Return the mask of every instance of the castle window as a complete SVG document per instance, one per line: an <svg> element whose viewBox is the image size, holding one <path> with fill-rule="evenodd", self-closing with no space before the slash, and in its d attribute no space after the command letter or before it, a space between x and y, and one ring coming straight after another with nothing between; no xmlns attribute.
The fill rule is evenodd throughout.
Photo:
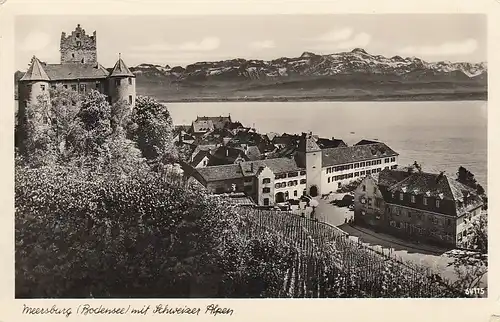
<svg viewBox="0 0 500 322"><path fill-rule="evenodd" d="M51 89L55 90L56 89L56 85L51 85Z"/></svg>
<svg viewBox="0 0 500 322"><path fill-rule="evenodd" d="M269 198L264 198L263 201L264 205L267 206L269 205Z"/></svg>
<svg viewBox="0 0 500 322"><path fill-rule="evenodd" d="M416 199L414 195L413 194L411 197L411 202L413 203L417 202L415 201Z"/></svg>
<svg viewBox="0 0 500 322"><path fill-rule="evenodd" d="M300 175L306 175L306 171L300 171Z"/></svg>
<svg viewBox="0 0 500 322"><path fill-rule="evenodd" d="M120 79L116 79L115 81L115 85L118 86L120 85Z"/></svg>
<svg viewBox="0 0 500 322"><path fill-rule="evenodd" d="M85 93L86 91L86 84L80 84L80 92Z"/></svg>
<svg viewBox="0 0 500 322"><path fill-rule="evenodd" d="M28 102L29 101L25 100L24 100L23 104L24 102L24 104L25 109L28 105Z"/></svg>
<svg viewBox="0 0 500 322"><path fill-rule="evenodd" d="M74 83L72 86L71 84L71 89L74 91L78 90L77 89L77 87Z"/></svg>
<svg viewBox="0 0 500 322"><path fill-rule="evenodd" d="M436 200L436 207L439 208L440 206L440 200Z"/></svg>
<svg viewBox="0 0 500 322"><path fill-rule="evenodd" d="M297 190L294 190L294 196L296 197L298 194Z"/></svg>
<svg viewBox="0 0 500 322"><path fill-rule="evenodd" d="M425 196L423 199L423 204L426 205L428 204L427 198Z"/></svg>
<svg viewBox="0 0 500 322"><path fill-rule="evenodd" d="M79 38L80 38L80 33L76 33L76 37Z"/></svg>
<svg viewBox="0 0 500 322"><path fill-rule="evenodd" d="M300 182L300 184L306 184L306 179L301 179Z"/></svg>
<svg viewBox="0 0 500 322"><path fill-rule="evenodd" d="M400 200L402 201L404 197L404 194L402 193L400 193Z"/></svg>
<svg viewBox="0 0 500 322"><path fill-rule="evenodd" d="M129 104L132 104L132 95L129 95Z"/></svg>
<svg viewBox="0 0 500 322"><path fill-rule="evenodd" d="M366 185L363 185L362 187L362 191L366 191Z"/></svg>
<svg viewBox="0 0 500 322"><path fill-rule="evenodd" d="M271 181L271 179L269 178L264 178L262 181L263 184L269 184Z"/></svg>
<svg viewBox="0 0 500 322"><path fill-rule="evenodd" d="M355 172L354 175L356 177L360 176L359 175L359 172Z"/></svg>
<svg viewBox="0 0 500 322"><path fill-rule="evenodd" d="M81 45L81 41L77 41L76 43L77 47L80 47Z"/></svg>
<svg viewBox="0 0 500 322"><path fill-rule="evenodd" d="M41 85L41 90L44 91L46 90L46 86L45 85Z"/></svg>
<svg viewBox="0 0 500 322"><path fill-rule="evenodd" d="M330 183L331 182L331 178L329 177L328 176L327 182Z"/></svg>
<svg viewBox="0 0 500 322"><path fill-rule="evenodd" d="M128 81L129 85L132 85L132 78L130 77L129 76Z"/></svg>
<svg viewBox="0 0 500 322"><path fill-rule="evenodd" d="M83 57L81 60L81 63L85 63L85 61Z"/></svg>
<svg viewBox="0 0 500 322"><path fill-rule="evenodd" d="M66 84L62 86L64 87L63 88L67 89L68 87L68 85Z"/></svg>
<svg viewBox="0 0 500 322"><path fill-rule="evenodd" d="M75 54L73 52L72 54L72 58L75 58Z"/></svg>
<svg viewBox="0 0 500 322"><path fill-rule="evenodd" d="M270 188L268 187L264 187L262 190L263 193L269 193L270 192Z"/></svg>

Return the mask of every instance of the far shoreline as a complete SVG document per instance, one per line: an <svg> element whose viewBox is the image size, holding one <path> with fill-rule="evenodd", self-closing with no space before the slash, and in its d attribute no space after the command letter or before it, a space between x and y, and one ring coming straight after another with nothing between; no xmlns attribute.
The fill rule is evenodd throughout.
<svg viewBox="0 0 500 322"><path fill-rule="evenodd" d="M461 93L459 94L423 94L417 95L413 94L409 95L391 95L371 96L371 95L355 97L351 96L303 96L299 97L295 96L254 97L200 97L188 98L158 99L162 103L186 103L225 102L399 102L403 101L410 102L454 101L481 101L488 102L487 93Z"/></svg>

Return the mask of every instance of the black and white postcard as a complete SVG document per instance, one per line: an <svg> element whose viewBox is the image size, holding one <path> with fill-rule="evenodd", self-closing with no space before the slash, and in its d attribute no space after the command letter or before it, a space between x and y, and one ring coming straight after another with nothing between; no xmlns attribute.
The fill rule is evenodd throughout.
<svg viewBox="0 0 500 322"><path fill-rule="evenodd" d="M221 3L203 13L201 8L169 13L167 4L141 3L135 13L133 3L113 1L101 13L98 4L76 4L66 13L34 12L39 4L24 13L18 7L10 13L2 46L9 54L2 56L2 77L10 82L1 89L8 122L11 150L6 167L10 199L11 232L13 305L10 310L24 321L41 316L51 319L104 316L111 319L193 316L242 318L264 304L272 311L271 299L300 299L309 301L283 302L273 316L287 318L294 310L351 312L356 320L369 318L363 303L389 305L373 299L404 299L394 320L412 311L437 318L439 309L456 314L467 306L485 314L487 298L498 298L489 268L495 241L493 183L492 137L488 120L494 115L492 75L491 24L494 14L482 6L479 11L450 9L437 12L377 11L376 4L366 2L365 10L321 10L321 2L314 13L295 11L280 14L277 4L257 5L246 13L247 3L231 14L216 12ZM376 308L380 315L395 308ZM471 320L463 313L452 320ZM345 299L371 299L352 303Z"/></svg>

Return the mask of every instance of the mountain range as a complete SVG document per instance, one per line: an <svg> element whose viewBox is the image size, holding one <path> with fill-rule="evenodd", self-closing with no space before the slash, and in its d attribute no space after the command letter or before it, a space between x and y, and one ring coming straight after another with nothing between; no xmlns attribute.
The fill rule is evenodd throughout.
<svg viewBox="0 0 500 322"><path fill-rule="evenodd" d="M478 63L441 61L437 62L428 62L416 57L409 57L373 55L360 48L351 51L322 55L306 51L298 57L290 58L284 57L272 60L258 60L234 59L208 62L196 62L185 67L177 66L173 67L145 63L130 68L137 78L137 90L139 94L152 95L163 101L232 100L371 100L384 99L388 100L477 99L486 99L487 87L487 66L486 62Z"/></svg>

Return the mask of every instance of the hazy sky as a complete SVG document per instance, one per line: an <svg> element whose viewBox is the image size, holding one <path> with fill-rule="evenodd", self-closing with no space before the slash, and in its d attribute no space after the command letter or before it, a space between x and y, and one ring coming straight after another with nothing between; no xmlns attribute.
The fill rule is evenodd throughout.
<svg viewBox="0 0 500 322"><path fill-rule="evenodd" d="M426 14L360 15L345 14L341 15L278 15L240 16L18 16L15 27L16 47L16 69L25 70L33 54L47 63L60 63L59 43L62 30L69 34L79 22L88 34L97 31L98 61L106 67L112 67L121 51L122 57L130 67L144 62L171 66L188 64L196 62L237 58L273 59L284 56L295 57L307 51L323 54L348 51L360 46L370 53L388 56L399 55L404 57L416 56L428 61L467 61L472 62L487 61L486 16L465 14Z"/></svg>

